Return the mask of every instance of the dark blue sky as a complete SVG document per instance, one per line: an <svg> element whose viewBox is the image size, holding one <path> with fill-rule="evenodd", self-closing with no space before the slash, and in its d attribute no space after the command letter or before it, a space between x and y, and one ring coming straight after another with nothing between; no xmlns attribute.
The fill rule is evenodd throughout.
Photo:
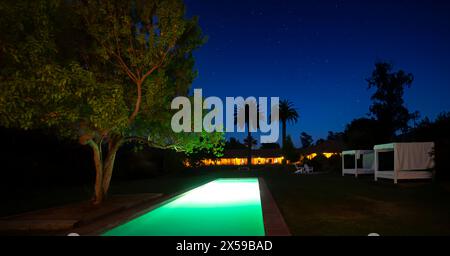
<svg viewBox="0 0 450 256"><path fill-rule="evenodd" d="M376 60L389 60L398 68L414 74L415 80L412 86L405 94L406 105L411 111L418 110L422 115L433 118L440 112L450 110L450 1L358 0L334 0L330 1L310 0L295 0L289 1L277 0L186 0L188 15L199 15L201 27L210 40L195 53L199 76L193 84L193 88L203 88L204 96L276 96L293 101L300 114L299 123L288 127L288 133L292 135L295 144L299 146L299 133L305 131L316 139L326 136L328 131L342 131L347 123L353 119L367 114L370 104L370 95L374 92L367 89L366 78L370 76Z"/></svg>

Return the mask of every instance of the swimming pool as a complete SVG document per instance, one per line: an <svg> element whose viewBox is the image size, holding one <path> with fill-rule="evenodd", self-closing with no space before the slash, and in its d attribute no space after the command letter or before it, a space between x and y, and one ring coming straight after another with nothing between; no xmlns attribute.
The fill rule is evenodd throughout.
<svg viewBox="0 0 450 256"><path fill-rule="evenodd" d="M105 236L264 236L265 234L260 192L259 183L257 178L241 178L237 179L218 179L191 190L175 198L164 203L159 207L144 214L126 223L116 227L102 234Z"/></svg>

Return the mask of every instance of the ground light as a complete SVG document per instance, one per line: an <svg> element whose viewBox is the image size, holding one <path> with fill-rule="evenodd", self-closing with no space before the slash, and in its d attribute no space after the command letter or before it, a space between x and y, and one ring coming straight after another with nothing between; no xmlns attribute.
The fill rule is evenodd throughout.
<svg viewBox="0 0 450 256"><path fill-rule="evenodd" d="M189 191L153 210L143 215L124 224L110 230L103 234L106 236L132 236L136 235L153 236L223 236L231 235L242 236L261 236L265 235L258 179L254 178L248 178L244 179L218 179L199 187Z"/></svg>

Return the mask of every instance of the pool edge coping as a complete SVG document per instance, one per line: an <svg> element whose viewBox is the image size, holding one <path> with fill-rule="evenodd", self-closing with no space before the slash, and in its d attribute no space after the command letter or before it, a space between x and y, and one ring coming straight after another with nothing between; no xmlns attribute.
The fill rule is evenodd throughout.
<svg viewBox="0 0 450 256"><path fill-rule="evenodd" d="M263 215L263 219L265 232L265 236L292 236L292 235L285 221L283 216L265 181L262 177L258 177L259 184L260 190L261 204Z"/></svg>

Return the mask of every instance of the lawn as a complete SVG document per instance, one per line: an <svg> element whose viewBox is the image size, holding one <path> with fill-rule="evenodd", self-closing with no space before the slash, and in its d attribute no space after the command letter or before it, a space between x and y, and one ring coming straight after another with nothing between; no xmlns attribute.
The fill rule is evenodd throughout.
<svg viewBox="0 0 450 256"><path fill-rule="evenodd" d="M361 179L354 179L354 177L342 177L337 175L294 176L289 175L261 175L267 176L269 186L293 234L298 235L364 235L374 232L384 235L429 235L450 234L450 192L443 184L420 183L406 183L395 185L388 181L380 183L376 183L369 177Z"/></svg>
<svg viewBox="0 0 450 256"><path fill-rule="evenodd" d="M276 201L293 235L365 235L374 232L384 235L450 235L450 191L448 183L428 182L403 182L396 186L390 181L374 182L370 176L357 179L351 176L342 177L338 174L295 175L291 172L280 169L269 168L250 172L240 172L232 170L225 170L219 171L214 169L190 171L182 175L170 174L158 178L127 181L113 181L111 192L115 194L154 192L170 194L193 187L218 177L238 177L255 176L264 178ZM33 208L39 207L34 198L53 197L52 204L56 204L59 198L63 202L65 190L61 188L48 191L41 190L29 198L33 203ZM70 189L71 200L77 200L75 189ZM86 195L86 189L82 188L80 192L79 198ZM26 202L22 197L22 205Z"/></svg>

